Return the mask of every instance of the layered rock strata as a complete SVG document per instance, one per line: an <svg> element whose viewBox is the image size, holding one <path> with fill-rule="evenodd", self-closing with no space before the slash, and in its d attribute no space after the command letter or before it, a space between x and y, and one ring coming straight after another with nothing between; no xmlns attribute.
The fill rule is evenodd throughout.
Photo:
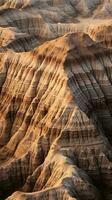
<svg viewBox="0 0 112 200"><path fill-rule="evenodd" d="M94 5L88 1L48 1L9 1L4 0L0 2L1 9L0 10L0 76L0 198L10 200L96 200L112 200L112 138L111 134L112 130L112 79L111 75L112 63L112 26L111 19L102 20L98 19L81 19L80 15L96 17L97 13L108 17L105 4L111 5L111 1L94 1ZM64 4L65 6L64 11L58 16ZM79 10L75 14L74 10ZM81 7L84 13L80 11Z"/></svg>
<svg viewBox="0 0 112 200"><path fill-rule="evenodd" d="M111 162L112 158L111 139L111 96L108 92L111 88L108 89L110 82L109 76L105 68L111 69L111 49L102 46L102 42L94 42L87 34L81 33L72 34L68 34L59 39L48 42L38 48L26 53L16 53L8 51L0 54L2 66L1 69L1 97L0 95L1 106L0 110L1 116L1 132L0 143L1 147L0 154L1 163L0 172L0 179L1 197L5 194L9 194L15 190L19 190L24 192L17 192L7 199L42 199L99 199L111 195L111 170L112 166ZM97 65L99 69L97 72Z"/></svg>

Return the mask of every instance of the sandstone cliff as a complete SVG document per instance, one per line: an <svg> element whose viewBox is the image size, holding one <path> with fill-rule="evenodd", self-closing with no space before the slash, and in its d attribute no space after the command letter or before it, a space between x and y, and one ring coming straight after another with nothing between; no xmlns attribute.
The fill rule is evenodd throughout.
<svg viewBox="0 0 112 200"><path fill-rule="evenodd" d="M111 11L112 13L111 1L96 0L92 1L62 0L43 1L35 0L2 0L0 3L0 103L0 198L10 200L112 200L112 135L112 79L111 75L112 67L112 30Z"/></svg>

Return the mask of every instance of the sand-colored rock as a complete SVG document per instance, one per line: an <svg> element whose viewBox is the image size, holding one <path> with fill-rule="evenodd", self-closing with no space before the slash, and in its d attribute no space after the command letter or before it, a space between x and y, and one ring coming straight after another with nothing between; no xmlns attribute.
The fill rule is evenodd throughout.
<svg viewBox="0 0 112 200"><path fill-rule="evenodd" d="M5 0L1 2L0 17L1 35L0 45L2 49L11 49L17 52L28 51L40 45L46 41L56 38L70 32L79 32L81 31L89 33L94 32L94 27L98 29L103 26L108 26L112 24L111 17L111 2L107 1L103 4L101 0L96 0L92 1L88 0L79 0L81 1L73 0L50 1L46 0L42 1L38 0ZM102 17L97 18L97 12L99 16L101 9ZM107 7L109 6L109 9L105 8ZM102 14L105 10L104 15Z"/></svg>
<svg viewBox="0 0 112 200"><path fill-rule="evenodd" d="M2 0L0 3L0 85L0 198L10 200L112 200L112 138L111 134L112 130L112 110L111 106L112 96L112 79L111 75L112 61L112 29L111 12L108 13L107 5L111 7L111 1L97 1L57 0L48 1L30 0ZM103 16L100 20L98 15Z"/></svg>

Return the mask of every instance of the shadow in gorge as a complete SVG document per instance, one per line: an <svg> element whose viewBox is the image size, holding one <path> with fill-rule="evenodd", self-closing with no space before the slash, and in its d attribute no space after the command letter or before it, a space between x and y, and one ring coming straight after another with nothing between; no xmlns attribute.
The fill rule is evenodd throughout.
<svg viewBox="0 0 112 200"><path fill-rule="evenodd" d="M93 184L98 190L100 193L100 200L107 200L107 196L106 196L108 189L107 189L105 184L103 183L103 179L102 178L98 179L97 180L94 175L94 178L92 175L92 177L89 175L91 177Z"/></svg>
<svg viewBox="0 0 112 200"><path fill-rule="evenodd" d="M9 192L4 191L0 191L0 200L4 200L10 196L14 191L7 191Z"/></svg>
<svg viewBox="0 0 112 200"><path fill-rule="evenodd" d="M2 188L0 191L0 200L4 200L10 196L11 196L13 192L17 191L21 188L15 188L17 189L13 188L9 190L8 189L6 185L6 188Z"/></svg>

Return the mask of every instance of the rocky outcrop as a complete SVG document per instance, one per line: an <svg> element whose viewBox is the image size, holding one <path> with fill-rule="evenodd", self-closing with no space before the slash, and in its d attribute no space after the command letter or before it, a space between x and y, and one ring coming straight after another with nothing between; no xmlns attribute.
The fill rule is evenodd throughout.
<svg viewBox="0 0 112 200"><path fill-rule="evenodd" d="M71 198L82 199L101 199L105 194L105 199L111 188L111 161L112 157L111 150L111 131L109 135L111 128L111 118L110 114L108 98L108 90L101 88L106 74L102 63L107 62L109 67L111 64L111 49L103 48L101 43L94 42L87 34L82 33L78 34L68 34L57 40L45 43L44 45L27 53L16 53L8 51L1 54L2 63L1 78L1 129L1 136L0 140L1 144L0 156L1 160L0 177L1 196L19 189L24 192L15 193L7 199L19 198L30 199L31 197L34 199L48 199L52 198L57 199L67 199ZM99 81L96 70L97 62L103 75ZM102 96L105 94L107 100ZM109 84L106 78L106 84ZM106 91L103 93L102 90Z"/></svg>
<svg viewBox="0 0 112 200"><path fill-rule="evenodd" d="M13 50L17 52L21 52L28 51L42 44L46 41L56 38L70 32L81 32L79 31L85 32L89 34L92 32L96 33L96 29L100 29L105 26L111 26L111 2L107 2L103 3L100 0L90 1L79 0L81 1L73 0L51 1L43 0L45 1L34 0L36 1L30 0L10 0L5 0L1 2L0 17L0 36L1 34L0 42L1 50L8 49L6 48ZM100 16L100 9L103 17L103 11L105 15L109 16L103 20L97 17L97 12ZM106 5L108 5L106 9Z"/></svg>
<svg viewBox="0 0 112 200"><path fill-rule="evenodd" d="M64 11L70 15L76 16L91 17L89 16L102 17L110 17L112 13L112 7L111 0L95 0L91 1L87 0L42 0L44 1L36 0L1 0L0 5L3 8L13 8L24 9L28 9L29 11L29 7L34 7L36 4L36 7L45 11L46 12L42 14L45 15L47 14L47 17L51 17L50 14L48 16L47 10L53 8L54 11L56 12L61 10L60 15L61 15ZM55 17L55 13L52 12L52 13ZM63 9L63 11L62 12L62 7ZM45 9L46 7L47 9Z"/></svg>
<svg viewBox="0 0 112 200"><path fill-rule="evenodd" d="M112 200L112 138L111 134L112 126L112 111L111 107L112 95L111 73L112 63L112 36L111 32L112 26L111 20L89 19L81 19L81 8L83 16L94 16L106 3L98 0L94 2L86 1L49 1L5 1L1 1L0 20L0 89L0 198L10 200L74 200ZM60 11L64 5L66 5L62 13ZM75 14L74 10L79 10ZM54 9L51 13L51 8Z"/></svg>

